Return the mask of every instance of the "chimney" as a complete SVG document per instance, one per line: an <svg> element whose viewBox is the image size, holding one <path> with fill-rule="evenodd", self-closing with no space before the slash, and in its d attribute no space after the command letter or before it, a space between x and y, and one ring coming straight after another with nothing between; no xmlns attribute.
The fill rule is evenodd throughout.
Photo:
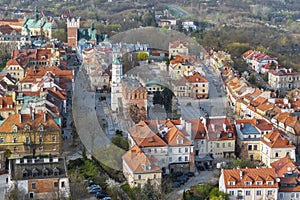
<svg viewBox="0 0 300 200"><path fill-rule="evenodd" d="M22 117L21 110L18 111L19 115L19 123L22 124Z"/></svg>
<svg viewBox="0 0 300 200"><path fill-rule="evenodd" d="M212 131L215 131L215 125L213 124L211 124Z"/></svg>
<svg viewBox="0 0 300 200"><path fill-rule="evenodd" d="M243 173L241 169L240 171L240 177L241 181L243 177Z"/></svg>
<svg viewBox="0 0 300 200"><path fill-rule="evenodd" d="M47 111L44 111L44 122L48 121L47 120Z"/></svg>
<svg viewBox="0 0 300 200"><path fill-rule="evenodd" d="M223 123L223 129L225 133L226 131L226 127L227 127L225 123Z"/></svg>
<svg viewBox="0 0 300 200"><path fill-rule="evenodd" d="M191 142L192 138L192 123L187 121L186 122L186 126L185 124L186 128L185 126L186 131L188 134L188 138Z"/></svg>
<svg viewBox="0 0 300 200"><path fill-rule="evenodd" d="M31 108L32 121L33 120L35 120L35 113L33 112L35 112L34 108Z"/></svg>

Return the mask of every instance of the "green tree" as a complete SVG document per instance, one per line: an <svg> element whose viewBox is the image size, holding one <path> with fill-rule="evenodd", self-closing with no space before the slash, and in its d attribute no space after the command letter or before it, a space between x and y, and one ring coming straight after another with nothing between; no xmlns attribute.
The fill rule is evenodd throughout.
<svg viewBox="0 0 300 200"><path fill-rule="evenodd" d="M164 107L166 111L167 112L171 112L172 110L172 99L174 95L172 91L168 88L166 88L162 91L163 103Z"/></svg>
<svg viewBox="0 0 300 200"><path fill-rule="evenodd" d="M129 151L129 144L127 140L128 139L123 138L121 135L117 135L113 137L111 141L113 144L127 151L128 149Z"/></svg>
<svg viewBox="0 0 300 200"><path fill-rule="evenodd" d="M142 189L141 194L143 200L158 200L159 198L159 191L156 190L152 184L151 183L149 178L146 183L146 185L145 183Z"/></svg>
<svg viewBox="0 0 300 200"><path fill-rule="evenodd" d="M153 104L158 104L162 105L163 103L163 99L162 95L160 91L156 91L154 94L153 99Z"/></svg>
<svg viewBox="0 0 300 200"><path fill-rule="evenodd" d="M62 28L58 29L55 29L53 32L52 38L55 38L62 42L66 42L67 40L67 33L66 29Z"/></svg>
<svg viewBox="0 0 300 200"><path fill-rule="evenodd" d="M139 51L137 54L137 60L148 60L149 58L148 54L146 53L148 52L143 52Z"/></svg>
<svg viewBox="0 0 300 200"><path fill-rule="evenodd" d="M156 27L156 22L154 12L149 11L143 15L141 19L141 20L143 24L143 26L152 26Z"/></svg>
<svg viewBox="0 0 300 200"><path fill-rule="evenodd" d="M255 84L256 82L255 75L252 73L251 73L248 80L250 82L248 83Z"/></svg>
<svg viewBox="0 0 300 200"><path fill-rule="evenodd" d="M231 168L247 168L245 167L251 168L255 168L256 166L254 162L249 160L250 159L241 158L243 159L238 159L234 160L232 164L231 163Z"/></svg>

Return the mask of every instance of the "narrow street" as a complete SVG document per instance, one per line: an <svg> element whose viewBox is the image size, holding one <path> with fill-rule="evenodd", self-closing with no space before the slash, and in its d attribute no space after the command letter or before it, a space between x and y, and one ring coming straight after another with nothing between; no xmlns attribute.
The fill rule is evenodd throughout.
<svg viewBox="0 0 300 200"><path fill-rule="evenodd" d="M203 184L211 182L212 183L218 182L219 178L219 171L217 168L216 170L210 171L201 171L199 175L191 178L183 185L180 188L174 189L174 191L167 195L165 199L170 200L181 200L182 196L184 190L186 190L190 189L191 186L198 184Z"/></svg>

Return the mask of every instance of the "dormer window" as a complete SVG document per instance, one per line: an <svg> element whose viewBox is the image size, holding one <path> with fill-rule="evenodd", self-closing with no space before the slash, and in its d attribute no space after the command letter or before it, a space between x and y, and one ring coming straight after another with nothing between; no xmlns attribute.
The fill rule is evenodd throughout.
<svg viewBox="0 0 300 200"><path fill-rule="evenodd" d="M30 125L29 124L25 124L25 128L24 126L25 132L29 132L30 130Z"/></svg>
<svg viewBox="0 0 300 200"><path fill-rule="evenodd" d="M38 126L38 131L43 131L43 126L40 122Z"/></svg>
<svg viewBox="0 0 300 200"><path fill-rule="evenodd" d="M274 184L273 181L267 181L267 185L273 185Z"/></svg>
<svg viewBox="0 0 300 200"><path fill-rule="evenodd" d="M229 180L228 185L231 186L235 185L235 182L234 181L230 181Z"/></svg>
<svg viewBox="0 0 300 200"><path fill-rule="evenodd" d="M246 180L245 185L249 186L250 184L251 186L251 182L247 181Z"/></svg>
<svg viewBox="0 0 300 200"><path fill-rule="evenodd" d="M178 139L177 142L177 144L183 144L183 139Z"/></svg>
<svg viewBox="0 0 300 200"><path fill-rule="evenodd" d="M17 132L17 130L18 130L16 125L14 123L12 127L13 131L13 132Z"/></svg>
<svg viewBox="0 0 300 200"><path fill-rule="evenodd" d="M262 181L258 181L257 180L256 185L262 185Z"/></svg>

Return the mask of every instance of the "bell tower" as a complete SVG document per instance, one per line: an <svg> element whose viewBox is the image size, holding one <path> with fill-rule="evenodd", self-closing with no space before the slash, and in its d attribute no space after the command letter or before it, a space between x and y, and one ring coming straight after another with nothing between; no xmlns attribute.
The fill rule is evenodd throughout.
<svg viewBox="0 0 300 200"><path fill-rule="evenodd" d="M112 64L112 75L111 94L111 109L113 112L120 111L120 107L119 109L120 104L121 103L119 103L122 98L122 86L121 82L123 74L122 69L122 63L120 59L118 58L114 60Z"/></svg>
<svg viewBox="0 0 300 200"><path fill-rule="evenodd" d="M70 21L68 17L67 22L67 35L68 47L72 49L76 49L77 45L77 40L78 38L77 39L78 30L80 26L80 18L77 18L77 20L73 18Z"/></svg>

